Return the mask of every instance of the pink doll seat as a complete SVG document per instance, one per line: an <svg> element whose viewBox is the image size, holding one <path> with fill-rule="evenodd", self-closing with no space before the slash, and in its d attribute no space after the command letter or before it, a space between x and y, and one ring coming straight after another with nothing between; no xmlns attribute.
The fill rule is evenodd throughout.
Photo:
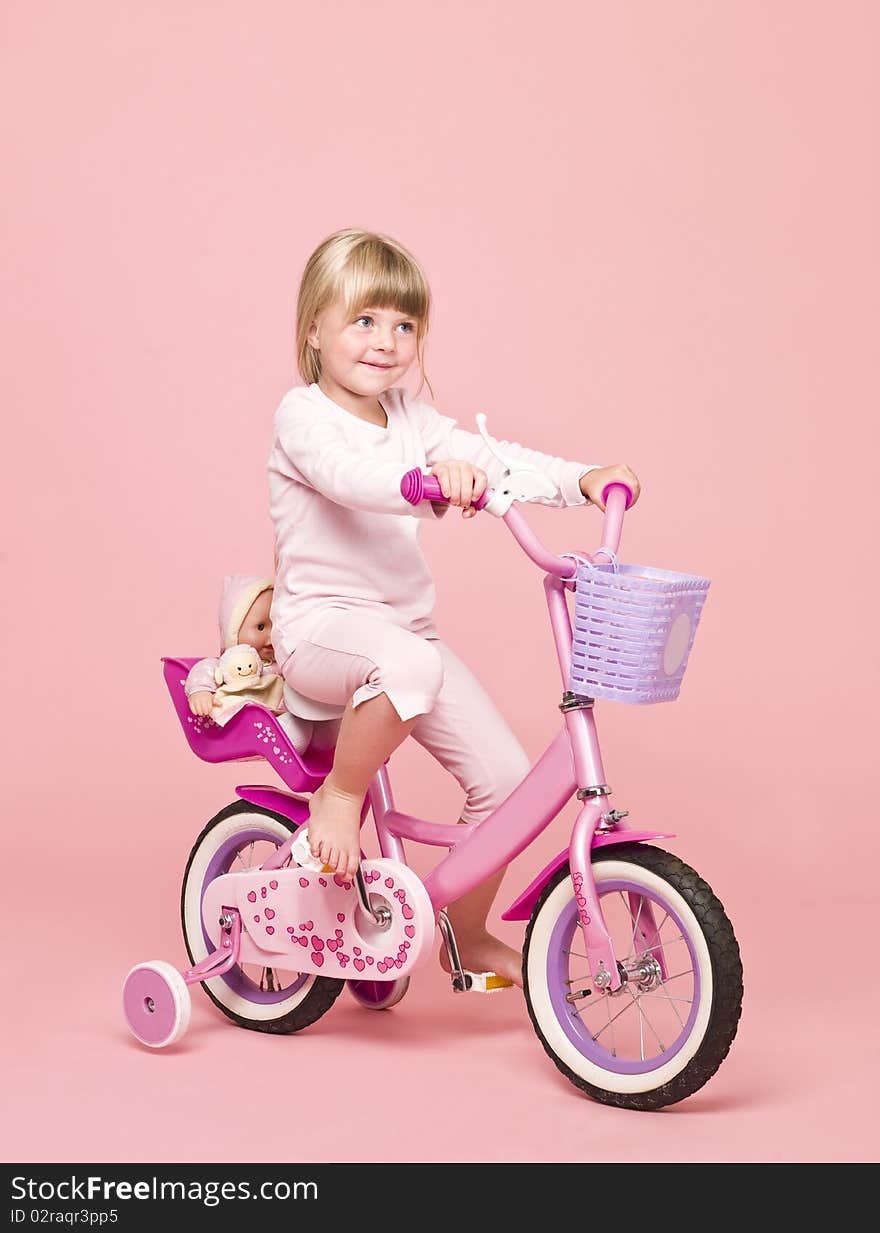
<svg viewBox="0 0 880 1233"><path fill-rule="evenodd" d="M191 713L184 687L187 675L199 657L189 658L163 657L164 677L179 720L191 749L200 758L209 762L267 760L292 791L313 792L319 787L332 766L333 750L307 750L301 755L296 751L271 711L256 703L247 703L222 727L209 717L195 716Z"/></svg>

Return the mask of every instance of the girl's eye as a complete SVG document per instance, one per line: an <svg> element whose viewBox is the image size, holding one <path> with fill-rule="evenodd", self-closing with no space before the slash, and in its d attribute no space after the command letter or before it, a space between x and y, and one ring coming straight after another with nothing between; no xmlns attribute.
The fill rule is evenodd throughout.
<svg viewBox="0 0 880 1233"><path fill-rule="evenodd" d="M259 623L257 627L258 631L262 632L265 628L265 624L263 623Z"/></svg>
<svg viewBox="0 0 880 1233"><path fill-rule="evenodd" d="M362 315L355 319L355 324L366 323L368 326L373 324L373 318L367 315ZM399 327L403 329L405 333L412 333L414 329L413 323L409 322L399 322Z"/></svg>

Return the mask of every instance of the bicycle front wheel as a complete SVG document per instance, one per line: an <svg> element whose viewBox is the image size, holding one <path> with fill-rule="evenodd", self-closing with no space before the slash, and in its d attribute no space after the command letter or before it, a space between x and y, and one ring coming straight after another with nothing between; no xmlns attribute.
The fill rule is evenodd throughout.
<svg viewBox="0 0 880 1233"><path fill-rule="evenodd" d="M736 1033L742 1005L742 968L736 936L719 900L696 872L670 853L647 846L629 843L594 851L593 870L602 913L613 941L622 983L614 994L597 989L585 953L569 869L566 864L544 888L527 927L523 958L524 985L529 1015L547 1054L574 1085L602 1103L640 1110L657 1109L691 1096L709 1080L726 1056Z"/></svg>

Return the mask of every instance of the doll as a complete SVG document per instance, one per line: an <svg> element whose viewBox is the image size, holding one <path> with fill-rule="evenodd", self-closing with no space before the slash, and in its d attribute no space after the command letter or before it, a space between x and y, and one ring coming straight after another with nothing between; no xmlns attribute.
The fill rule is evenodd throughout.
<svg viewBox="0 0 880 1233"><path fill-rule="evenodd" d="M210 716L223 725L242 704L225 705L230 699L220 690L231 692L223 674L217 675L224 653L243 647L254 653L259 662L260 673L259 680L268 682L259 689L280 695L269 708L278 713L278 722L298 753L303 753L310 743L314 729L313 721L288 712L279 698L284 685L275 658L271 640L271 621L269 615L274 583L271 578L243 575L229 575L224 578L221 594L219 616L221 656L204 658L194 665L187 676L185 688L192 714ZM221 692L222 707L215 707L215 696ZM273 678L278 681L278 687L272 686ZM270 704L261 698L264 705Z"/></svg>

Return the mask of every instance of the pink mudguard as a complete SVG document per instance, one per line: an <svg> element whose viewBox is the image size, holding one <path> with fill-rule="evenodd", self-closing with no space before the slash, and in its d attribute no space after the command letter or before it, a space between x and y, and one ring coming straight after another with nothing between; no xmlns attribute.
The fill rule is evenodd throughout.
<svg viewBox="0 0 880 1233"><path fill-rule="evenodd" d="M242 922L240 961L259 965L274 964L281 968L352 980L358 974L377 980L396 980L409 974L430 952L436 920L429 896L418 875L401 863L384 857L360 862L371 906L384 905L391 911L390 927L381 930L361 910L354 885L333 874L321 874L295 865L284 869L247 871L225 874L210 883L203 899L203 920L214 947L220 945L220 915L224 909L237 908Z"/></svg>
<svg viewBox="0 0 880 1233"><path fill-rule="evenodd" d="M502 915L502 920L528 920L545 886L560 868L569 861L570 852L567 847L561 851L538 875ZM606 834L595 834L593 840L592 847L596 848L631 842L649 842L656 839L675 838L674 833L629 829L620 826L616 831Z"/></svg>

